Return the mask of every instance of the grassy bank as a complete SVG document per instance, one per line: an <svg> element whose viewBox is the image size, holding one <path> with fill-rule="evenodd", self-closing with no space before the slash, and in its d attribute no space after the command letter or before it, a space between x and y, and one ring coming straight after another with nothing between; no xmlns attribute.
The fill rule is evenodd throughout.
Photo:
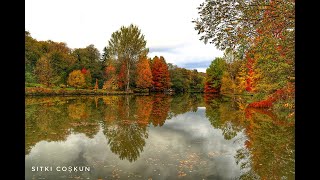
<svg viewBox="0 0 320 180"><path fill-rule="evenodd" d="M118 95L133 94L133 92L117 91L108 91L99 89L97 90L82 89L64 88L57 88L35 87L25 87L25 96L70 96L89 95Z"/></svg>

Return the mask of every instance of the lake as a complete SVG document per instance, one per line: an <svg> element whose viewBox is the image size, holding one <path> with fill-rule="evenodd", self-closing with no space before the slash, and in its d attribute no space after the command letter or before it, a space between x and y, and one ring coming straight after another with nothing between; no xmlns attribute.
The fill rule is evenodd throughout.
<svg viewBox="0 0 320 180"><path fill-rule="evenodd" d="M210 97L202 94L181 94L175 95L155 94L153 95L99 96L67 97L26 97L25 122L25 173L26 179L144 179L162 180L181 179L199 180L220 179L294 179L295 171L295 144L294 121L281 112L275 113L268 110L245 108L241 105L241 101L219 96Z"/></svg>

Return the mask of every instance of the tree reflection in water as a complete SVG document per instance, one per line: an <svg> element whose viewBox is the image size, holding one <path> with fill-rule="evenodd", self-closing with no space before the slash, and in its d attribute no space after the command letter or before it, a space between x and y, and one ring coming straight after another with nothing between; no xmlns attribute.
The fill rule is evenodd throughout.
<svg viewBox="0 0 320 180"><path fill-rule="evenodd" d="M239 163L242 173L239 179L294 179L295 170L294 161L295 163L294 121L286 119L280 119L270 110L248 108L244 109L238 98L234 98L233 100L225 101L223 97L218 97L210 96L205 98L206 106L206 115L213 127L221 129L225 139L229 140L235 137L238 132L244 130L247 139L243 147L237 151L235 158L238 165Z"/></svg>
<svg viewBox="0 0 320 180"><path fill-rule="evenodd" d="M244 114L240 109L238 105L235 102L227 100L220 96L207 96L206 99L206 116L209 120L214 128L221 129L225 139L229 140L235 137L237 134L239 132L244 128L241 122L243 122Z"/></svg>
<svg viewBox="0 0 320 180"><path fill-rule="evenodd" d="M35 97L33 98L26 98L25 105L26 103L25 115L26 113L25 122L26 128L25 139L26 146L25 148L26 152L24 153L28 154L34 145L38 142L44 140L49 141L65 141L72 131L78 133L83 133L90 138L92 138L98 132L99 128L99 124L96 117L97 109L92 108L93 102L94 102L92 98L80 98L62 97Z"/></svg>
<svg viewBox="0 0 320 180"><path fill-rule="evenodd" d="M153 103L152 101L153 106L152 108L150 120L154 126L162 126L167 119L170 108L170 97L164 94L157 94L153 96Z"/></svg>
<svg viewBox="0 0 320 180"><path fill-rule="evenodd" d="M241 97L227 98L220 96L197 94L177 94L173 96L162 94L156 94L147 96L118 96L84 97L73 98L67 97L26 98L26 154L29 154L33 146L38 142L43 140L48 141L64 141L72 132L77 133L83 133L90 138L94 138L101 126L107 139L110 150L122 160L126 159L130 162L136 161L139 157L146 145L149 126L161 127L172 118L184 113L197 111L198 107L206 107L205 114L213 127L221 130L225 139L234 141L239 132L244 132L246 141L237 152L234 158L237 164L239 164L242 172L240 179L294 179L295 170L294 163L295 156L294 127L294 120L290 119L280 118L275 114L268 110L246 108L242 102ZM282 113L280 117L285 117L288 115Z"/></svg>
<svg viewBox="0 0 320 180"><path fill-rule="evenodd" d="M68 99L64 100L57 98L26 98L25 105L26 103L25 118L25 153L29 155L30 151L35 144L42 140L51 141L64 141L69 134L68 119L68 115L66 109Z"/></svg>
<svg viewBox="0 0 320 180"><path fill-rule="evenodd" d="M243 170L242 179L251 179L257 175L262 179L295 179L295 142L294 123L285 119L278 119L274 114L267 110L255 109L248 109L250 116L247 120L248 122L245 130L248 139L247 140L244 147L237 152L236 159L237 163L240 163Z"/></svg>
<svg viewBox="0 0 320 180"><path fill-rule="evenodd" d="M109 97L104 97L104 102L107 102L105 112L106 112L104 128L104 133L108 140L108 143L112 152L118 155L120 159L126 159L131 162L137 160L145 145L145 139L148 138L147 126L152 106L151 99L149 98L144 98L145 102L143 107L139 108L143 102L141 97L131 96L123 96L115 98L111 96Z"/></svg>

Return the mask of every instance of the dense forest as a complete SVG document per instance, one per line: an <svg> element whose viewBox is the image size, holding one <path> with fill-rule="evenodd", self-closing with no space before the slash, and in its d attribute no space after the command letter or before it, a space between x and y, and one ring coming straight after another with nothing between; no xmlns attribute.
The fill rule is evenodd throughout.
<svg viewBox="0 0 320 180"><path fill-rule="evenodd" d="M69 48L66 43L61 42L47 41L38 41L31 36L29 32L25 31L25 77L26 87L66 88L85 89L101 89L109 91L130 91L135 90L140 92L149 91L165 91L172 90L180 92L187 92L193 91L202 92L204 88L204 81L205 73L198 72L197 70L189 70L167 62L163 56L147 57L149 51L146 47L146 40L138 27L134 25L126 27L122 27L117 31L112 34L107 46L104 48L102 53L92 44L84 48Z"/></svg>

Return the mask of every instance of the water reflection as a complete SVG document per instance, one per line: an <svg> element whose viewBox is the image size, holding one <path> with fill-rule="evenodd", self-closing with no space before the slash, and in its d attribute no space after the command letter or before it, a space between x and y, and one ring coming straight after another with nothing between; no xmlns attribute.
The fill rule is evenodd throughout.
<svg viewBox="0 0 320 180"><path fill-rule="evenodd" d="M121 96L116 98L112 97L104 97L104 102L108 102L108 105L105 110L105 122L104 133L108 140L108 143L112 152L118 155L120 159L126 159L131 162L137 160L145 145L145 140L148 136L146 127L147 123L143 123L146 121L145 117L140 119L142 116L141 111L142 110L138 111L136 101L133 96L121 97ZM108 100L108 98L112 98L112 100ZM143 109L144 110L151 107L148 107ZM111 114L107 113L110 112Z"/></svg>
<svg viewBox="0 0 320 180"><path fill-rule="evenodd" d="M249 116L247 125L245 130L248 138L245 142L245 146L241 149L238 150L236 157L237 162L241 164L241 167L244 171L241 177L244 179L251 179L254 177L258 176L262 179L294 179L295 171L295 142L294 123L286 120L287 119L278 119L274 114L267 110L251 109L247 109Z"/></svg>
<svg viewBox="0 0 320 180"><path fill-rule="evenodd" d="M294 179L294 161L295 157L294 128L294 122L278 117L270 111L255 109L246 109L239 98L230 99L225 97L205 96L201 94L183 94L172 96L161 94L146 96L118 96L82 97L26 98L26 176L31 177L37 176L56 177L56 173L30 172L30 166L43 163L49 164L54 160L56 165L63 162L68 165L85 164L95 167L92 173L74 173L74 177L112 178L114 179L128 177L135 179L154 177L162 179L175 179L179 178L188 179L228 179L232 178L241 179ZM64 143L64 147L72 146L71 150L67 148L60 149L61 143ZM69 159L72 152L75 154Z"/></svg>
<svg viewBox="0 0 320 180"><path fill-rule="evenodd" d="M209 120L214 128L221 129L224 136L226 140L229 140L235 137L244 127L242 123L244 120L244 114L243 112L236 103L235 101L231 101L227 100L220 96L216 97L205 97L207 98L206 103L206 116Z"/></svg>

